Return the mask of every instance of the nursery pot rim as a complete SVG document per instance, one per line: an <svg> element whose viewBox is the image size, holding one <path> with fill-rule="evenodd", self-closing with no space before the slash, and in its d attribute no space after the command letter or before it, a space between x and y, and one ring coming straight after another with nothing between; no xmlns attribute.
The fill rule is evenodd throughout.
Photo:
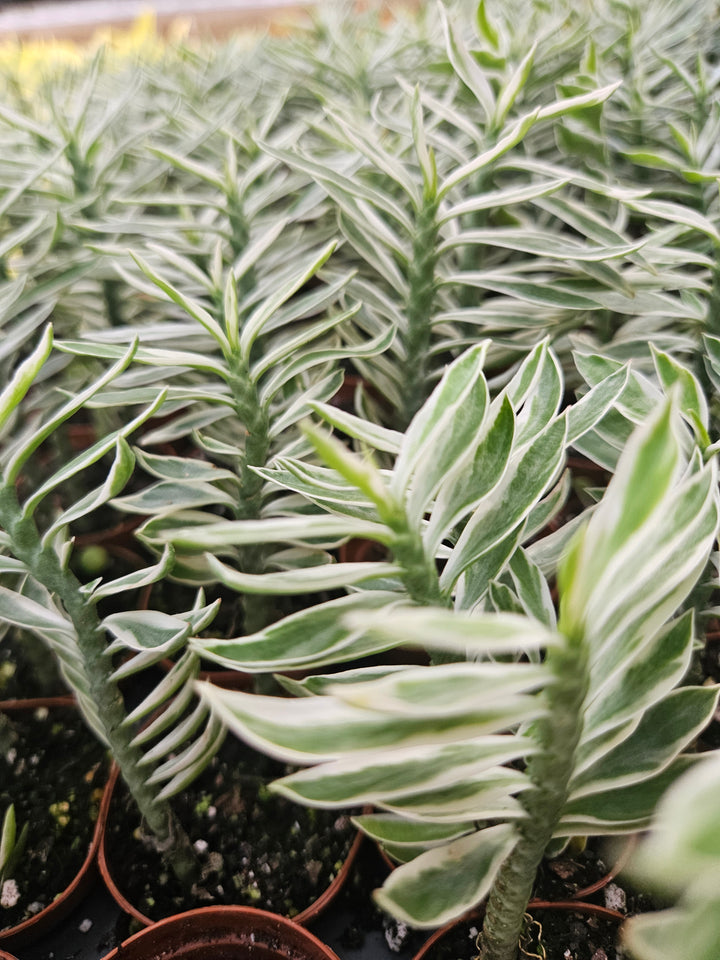
<svg viewBox="0 0 720 960"><path fill-rule="evenodd" d="M3 945L15 947L29 944L48 933L62 921L80 901L89 890L96 868L96 860L101 838L101 816L98 814L86 856L72 881L54 900L36 914L13 926L0 931L0 960L16 960L11 954L2 952ZM64 707L77 708L76 700L71 694L51 697L41 697L0 701L0 712L15 713L42 708L50 709Z"/></svg>
<svg viewBox="0 0 720 960"><path fill-rule="evenodd" d="M100 834L97 855L97 863L104 883L109 893L121 909L145 927L155 926L156 922L141 912L122 892L114 879L106 845L107 828L112 800L120 775L120 769L113 763L103 795L98 820L98 825ZM297 926L304 926L314 921L330 904L340 892L347 880L352 869L365 836L358 829L342 866L328 886L309 906L295 916L291 918L248 907L241 908L261 913L267 912L272 916L278 916ZM219 909L220 905L214 907L192 908L172 916L183 916L201 909Z"/></svg>
<svg viewBox="0 0 720 960"><path fill-rule="evenodd" d="M268 935L272 942L265 945L280 957L287 957L292 960L340 960L335 953L308 931L282 916L250 907L222 905L201 907L165 918L136 933L102 958L106 960L160 960L156 950L161 949L164 960L171 960L177 949L183 950L195 946L205 948L216 946L224 948L258 943L256 936ZM182 943L173 939L174 934L182 937ZM302 950L302 955L296 952L298 948ZM193 942L192 936L199 938Z"/></svg>

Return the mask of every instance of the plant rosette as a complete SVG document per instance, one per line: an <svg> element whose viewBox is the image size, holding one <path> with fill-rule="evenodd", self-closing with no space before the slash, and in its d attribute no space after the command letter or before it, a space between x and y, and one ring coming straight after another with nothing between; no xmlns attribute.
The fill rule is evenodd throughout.
<svg viewBox="0 0 720 960"><path fill-rule="evenodd" d="M269 793L266 784L270 774L268 763L229 739L201 776L175 799L180 821L190 837L201 864L200 880L189 891L180 887L155 852L143 841L138 815L113 768L101 807L102 832L98 855L99 868L106 886L120 908L145 927L163 918L212 903L227 906L253 906L286 916L301 925L312 921L337 897L353 867L362 839L346 816L336 811L311 811Z"/></svg>
<svg viewBox="0 0 720 960"><path fill-rule="evenodd" d="M106 956L103 960L203 960L305 960L338 960L336 954L306 930L294 923L279 916L252 908L225 906L201 908L165 919L134 935Z"/></svg>
<svg viewBox="0 0 720 960"><path fill-rule="evenodd" d="M97 812L108 769L104 751L93 735L87 732L71 696L0 702L0 810L13 809L13 836L4 835L5 845L17 844L16 856L11 856L12 870L1 880L0 943L13 947L30 943L59 924L84 896L93 881L100 835Z"/></svg>

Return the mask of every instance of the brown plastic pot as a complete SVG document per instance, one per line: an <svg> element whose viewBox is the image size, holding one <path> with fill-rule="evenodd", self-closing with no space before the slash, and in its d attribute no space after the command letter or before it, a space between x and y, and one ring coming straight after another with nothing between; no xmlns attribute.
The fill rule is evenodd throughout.
<svg viewBox="0 0 720 960"><path fill-rule="evenodd" d="M120 908L145 927L153 925L153 920L145 915L125 897L114 877L106 843L106 826L114 793L119 777L119 770L115 765L111 771L103 797L99 816L100 836L97 859L100 872L107 889ZM327 888L321 893L311 905L292 918L292 924L302 926L311 923L325 910L341 891L349 876L363 841L363 835L358 831L343 865ZM234 907L229 909L255 909ZM194 914L197 910L188 911ZM219 907L206 909L222 909Z"/></svg>
<svg viewBox="0 0 720 960"><path fill-rule="evenodd" d="M285 918L252 908L221 906L196 909L161 921L136 934L105 956L102 960L338 960L336 954L307 931Z"/></svg>
<svg viewBox="0 0 720 960"><path fill-rule="evenodd" d="M0 960L17 960L14 956L4 950L0 949Z"/></svg>
<svg viewBox="0 0 720 960"><path fill-rule="evenodd" d="M91 889L97 877L96 857L100 842L101 828L99 816L87 854L78 872L70 884L46 907L38 913L15 926L0 931L0 944L15 947L26 945L49 933L53 929L72 911ZM9 714L45 708L50 710L60 707L77 707L73 696L58 696L53 697L18 700L0 701L0 712ZM11 954L4 954L0 949L0 960L8 956L12 960Z"/></svg>

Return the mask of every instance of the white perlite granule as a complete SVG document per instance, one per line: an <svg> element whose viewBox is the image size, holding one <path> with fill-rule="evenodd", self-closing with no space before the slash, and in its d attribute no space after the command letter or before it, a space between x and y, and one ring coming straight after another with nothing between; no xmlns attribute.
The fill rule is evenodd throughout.
<svg viewBox="0 0 720 960"><path fill-rule="evenodd" d="M386 925L384 932L386 943L391 952L400 952L409 933L409 929L407 925L401 921L393 921Z"/></svg>
<svg viewBox="0 0 720 960"><path fill-rule="evenodd" d="M7 909L15 906L20 898L20 893L15 879L9 879L3 882L2 889L0 893L0 906Z"/></svg>
<svg viewBox="0 0 720 960"><path fill-rule="evenodd" d="M626 910L626 895L624 890L616 884L610 883L604 889L605 906L610 909L613 909L624 913Z"/></svg>

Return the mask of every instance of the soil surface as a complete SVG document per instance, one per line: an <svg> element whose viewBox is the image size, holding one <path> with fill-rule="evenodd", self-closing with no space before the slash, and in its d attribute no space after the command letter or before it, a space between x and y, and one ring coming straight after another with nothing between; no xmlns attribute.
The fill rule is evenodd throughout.
<svg viewBox="0 0 720 960"><path fill-rule="evenodd" d="M62 695L68 695L68 687L63 681L57 668L55 658L49 652L45 642L31 634L11 628L0 639L0 701Z"/></svg>
<svg viewBox="0 0 720 960"><path fill-rule="evenodd" d="M111 805L108 829L107 852L114 880L127 899L145 915L155 920L194 907L215 904L239 904L277 912L292 917L306 909L330 885L346 858L356 834L347 813L303 808L269 792L265 783L287 772L285 767L256 754L233 737L228 737L219 753L192 786L171 801L197 852L201 870L201 879L191 891L183 890L142 833L136 809L126 792L119 787Z"/></svg>
<svg viewBox="0 0 720 960"><path fill-rule="evenodd" d="M103 749L85 725L74 708L41 708L31 712L0 713L0 820L10 803L14 804L18 837L24 825L28 826L25 851L9 878L5 876L0 901L0 930L12 927L40 911L70 884L87 856L108 768Z"/></svg>
<svg viewBox="0 0 720 960"><path fill-rule="evenodd" d="M563 913L551 910L535 911L528 921L521 957L540 958L544 960L618 960L622 956L614 948L619 924L580 913ZM474 960L479 954L478 944L480 925L479 921L468 925L460 925L443 938L429 951L425 960Z"/></svg>

